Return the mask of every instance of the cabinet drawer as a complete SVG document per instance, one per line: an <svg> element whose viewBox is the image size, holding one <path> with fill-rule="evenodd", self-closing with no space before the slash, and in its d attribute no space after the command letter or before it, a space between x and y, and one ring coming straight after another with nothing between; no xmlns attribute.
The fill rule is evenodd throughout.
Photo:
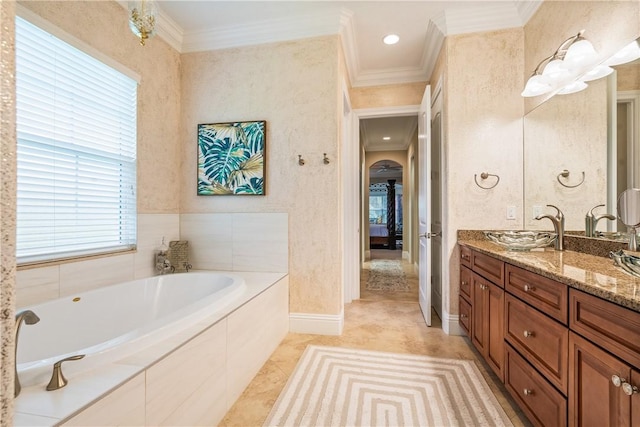
<svg viewBox="0 0 640 427"><path fill-rule="evenodd" d="M460 246L460 261L461 265L471 268L471 249L465 246Z"/></svg>
<svg viewBox="0 0 640 427"><path fill-rule="evenodd" d="M461 267L460 272L460 295L466 298L468 302L471 302L472 288L472 271L465 267Z"/></svg>
<svg viewBox="0 0 640 427"><path fill-rule="evenodd" d="M479 274L492 282L502 288L504 288L504 276L505 266L504 262L490 256L485 255L472 250L471 257L471 267L473 271Z"/></svg>
<svg viewBox="0 0 640 427"><path fill-rule="evenodd" d="M514 266L507 264L505 275L505 289L539 310L566 325L568 324L568 288L566 285Z"/></svg>
<svg viewBox="0 0 640 427"><path fill-rule="evenodd" d="M636 368L640 367L640 313L634 311L577 290L571 289L569 294L570 298L570 329L585 337L629 363Z"/></svg>
<svg viewBox="0 0 640 427"><path fill-rule="evenodd" d="M567 393L568 381L568 328L555 321L511 295L507 294L505 301L506 318L505 337L508 342L529 360L548 380L565 394Z"/></svg>
<svg viewBox="0 0 640 427"><path fill-rule="evenodd" d="M537 426L556 426L563 427L567 425L567 402L564 396L551 385L507 343L506 348L506 365L505 386L532 423Z"/></svg>
<svg viewBox="0 0 640 427"><path fill-rule="evenodd" d="M465 333L465 335L470 337L471 323L471 311L472 307L468 301L461 297L459 300L459 310L460 316L459 321L461 327Z"/></svg>

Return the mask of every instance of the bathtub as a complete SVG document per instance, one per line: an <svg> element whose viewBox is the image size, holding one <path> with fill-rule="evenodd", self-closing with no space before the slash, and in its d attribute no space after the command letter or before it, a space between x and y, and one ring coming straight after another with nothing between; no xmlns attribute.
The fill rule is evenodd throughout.
<svg viewBox="0 0 640 427"><path fill-rule="evenodd" d="M192 272L154 277L132 281L66 297L27 308L35 312L41 320L35 325L22 325L18 342L17 367L22 387L47 384L51 375L53 363L67 357L83 354L84 359L64 363L63 369L64 374L84 372L123 358L164 339L227 306L245 292L246 284L243 278L235 274L208 272Z"/></svg>

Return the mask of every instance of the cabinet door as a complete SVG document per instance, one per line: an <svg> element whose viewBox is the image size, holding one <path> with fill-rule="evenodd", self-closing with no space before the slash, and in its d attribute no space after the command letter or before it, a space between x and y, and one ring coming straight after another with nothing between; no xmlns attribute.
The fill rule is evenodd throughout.
<svg viewBox="0 0 640 427"><path fill-rule="evenodd" d="M570 386L569 395L569 426L591 426L595 427L610 426L618 426L623 427L631 425L631 400L623 391L621 387L615 385L612 381L612 376L617 375L623 382L628 381L631 373L630 367L615 357L570 331L569 344L569 358L570 362L569 381Z"/></svg>
<svg viewBox="0 0 640 427"><path fill-rule="evenodd" d="M634 427L640 427L640 393L637 392L640 388L640 372L632 369L631 375L631 379L630 383L634 388L634 393L631 397L631 406L632 420L631 425Z"/></svg>
<svg viewBox="0 0 640 427"><path fill-rule="evenodd" d="M468 301L460 296L459 301L459 309L460 317L459 321L462 329L466 336L470 337L471 335L470 330L471 332L471 318L472 308Z"/></svg>
<svg viewBox="0 0 640 427"><path fill-rule="evenodd" d="M488 309L486 296L487 292L484 290L488 288L488 283L485 279L474 273L472 273L472 330L472 342L481 355L486 356L487 352L486 348L487 344L488 328L487 320L488 318Z"/></svg>
<svg viewBox="0 0 640 427"><path fill-rule="evenodd" d="M504 383L504 374L503 370L504 362L504 290L491 283L488 283L488 288L484 291L487 299L488 317L487 321L488 325L487 349L486 360L489 365L500 379Z"/></svg>

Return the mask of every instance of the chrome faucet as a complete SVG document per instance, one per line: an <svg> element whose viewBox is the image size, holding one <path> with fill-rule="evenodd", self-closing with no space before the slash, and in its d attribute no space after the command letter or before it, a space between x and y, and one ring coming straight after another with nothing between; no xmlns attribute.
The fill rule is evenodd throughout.
<svg viewBox="0 0 640 427"><path fill-rule="evenodd" d="M615 216L611 214L606 214L594 215L594 210L600 207L605 207L604 203L596 206L589 210L585 217L585 237L596 237L596 231L598 221L604 218L611 220L616 220Z"/></svg>
<svg viewBox="0 0 640 427"><path fill-rule="evenodd" d="M534 218L537 220L540 220L544 218L550 219L553 225L554 231L557 235L555 243L555 249L560 251L564 251L564 229L565 221L564 216L561 210L557 207L553 205L547 205L547 207L551 207L557 210L556 215L550 214L540 215Z"/></svg>
<svg viewBox="0 0 640 427"><path fill-rule="evenodd" d="M19 380L17 369L17 358L18 338L21 325L23 322L28 325L32 325L38 323L40 319L33 311L29 310L25 310L18 313L15 318L15 323L14 340L15 344L14 363L14 397L16 397L20 394L21 390L21 386Z"/></svg>

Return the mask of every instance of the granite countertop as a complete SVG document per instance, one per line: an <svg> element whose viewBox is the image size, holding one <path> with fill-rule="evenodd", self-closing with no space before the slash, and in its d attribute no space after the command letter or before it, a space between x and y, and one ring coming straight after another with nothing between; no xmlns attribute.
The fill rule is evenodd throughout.
<svg viewBox="0 0 640 427"><path fill-rule="evenodd" d="M616 267L611 259L607 258L569 250L557 251L552 248L537 249L527 252L508 251L502 247L486 239L471 235L459 235L458 243L511 264L565 284L635 311L640 312L640 278L635 278Z"/></svg>

